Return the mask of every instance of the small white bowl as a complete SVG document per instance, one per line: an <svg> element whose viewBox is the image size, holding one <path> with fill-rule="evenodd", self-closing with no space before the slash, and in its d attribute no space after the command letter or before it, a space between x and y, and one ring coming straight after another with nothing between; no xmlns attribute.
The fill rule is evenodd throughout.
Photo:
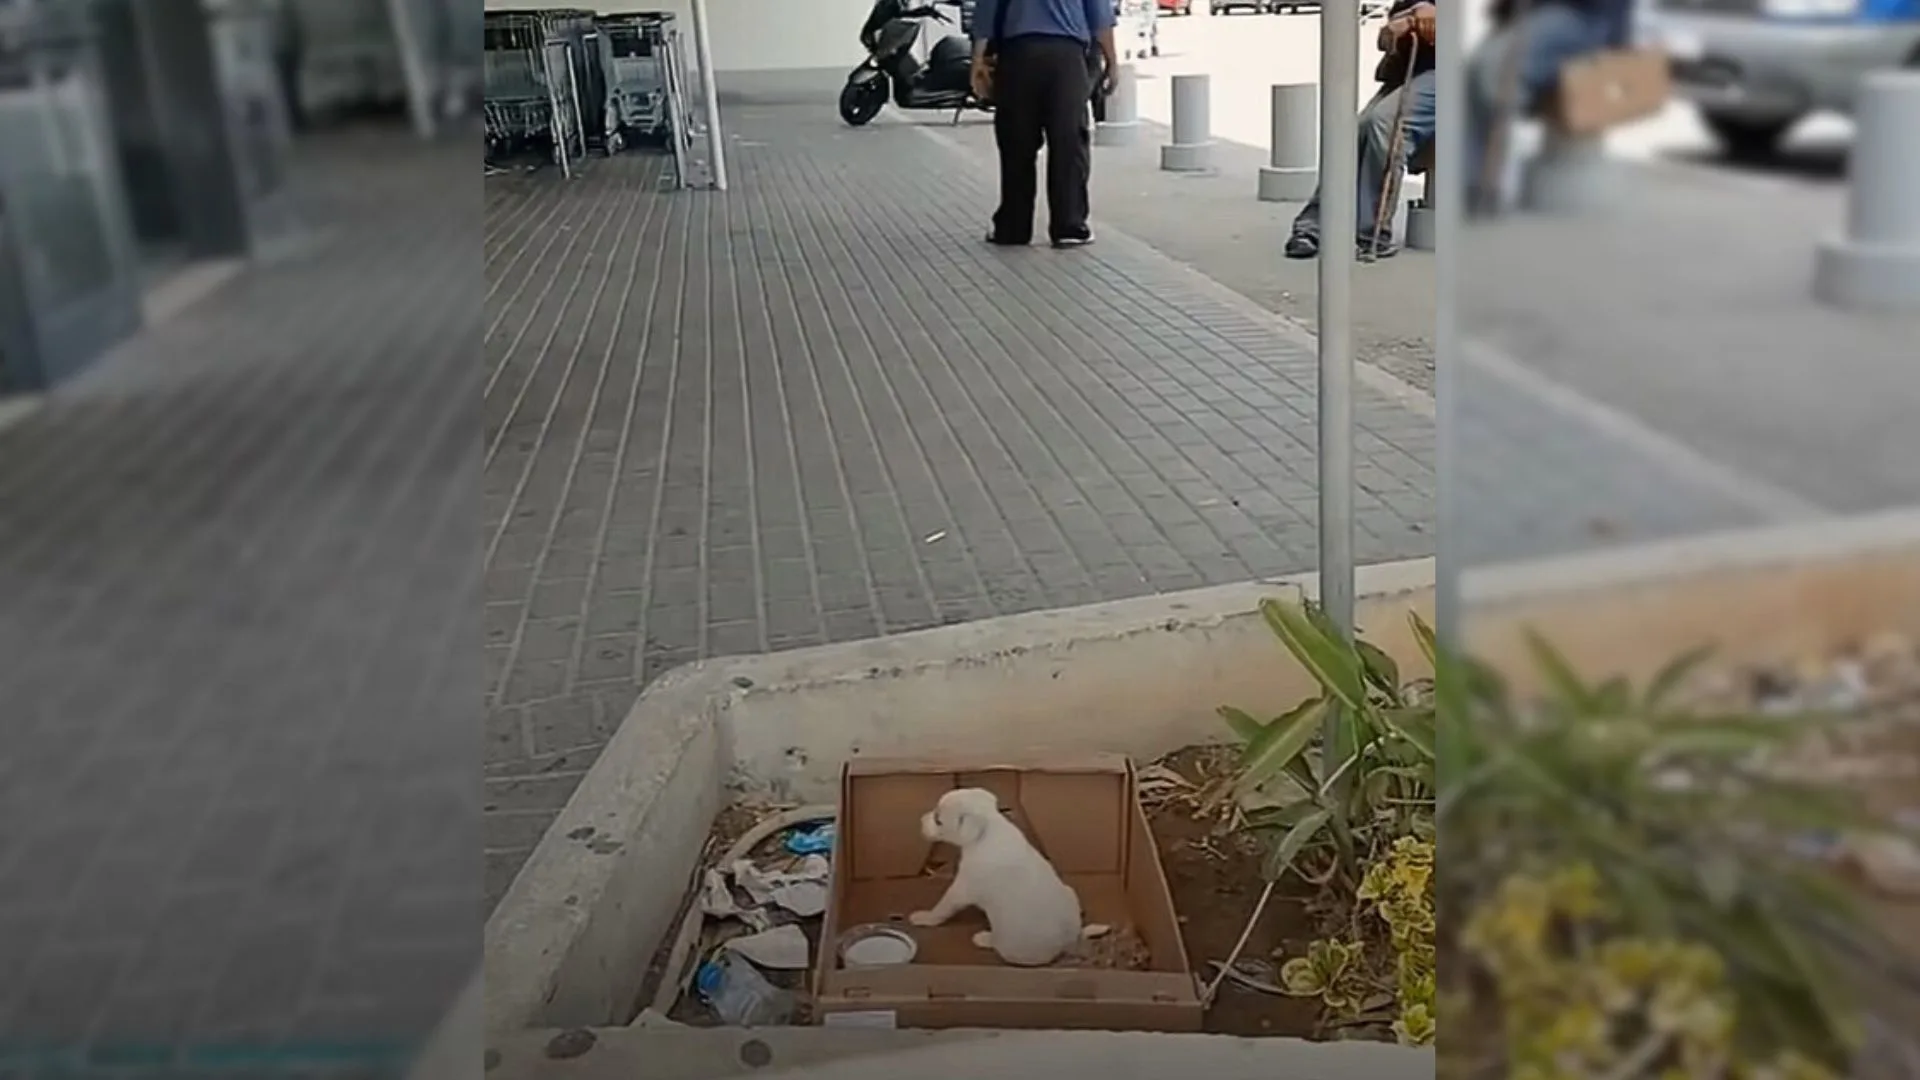
<svg viewBox="0 0 1920 1080"><path fill-rule="evenodd" d="M852 928L841 935L837 948L842 965L848 968L871 968L897 966L911 963L917 954L917 942L906 932L884 924L871 924Z"/></svg>

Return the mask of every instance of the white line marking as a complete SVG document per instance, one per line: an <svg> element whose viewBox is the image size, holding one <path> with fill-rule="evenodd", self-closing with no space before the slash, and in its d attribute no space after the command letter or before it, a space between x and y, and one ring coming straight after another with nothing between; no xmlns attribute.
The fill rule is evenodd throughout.
<svg viewBox="0 0 1920 1080"><path fill-rule="evenodd" d="M1834 516L1832 511L1775 484L1747 474L1715 460L1623 412L1539 374L1487 342L1461 338L1461 359L1563 414L1662 463L1674 473L1731 499L1772 521L1796 521Z"/></svg>

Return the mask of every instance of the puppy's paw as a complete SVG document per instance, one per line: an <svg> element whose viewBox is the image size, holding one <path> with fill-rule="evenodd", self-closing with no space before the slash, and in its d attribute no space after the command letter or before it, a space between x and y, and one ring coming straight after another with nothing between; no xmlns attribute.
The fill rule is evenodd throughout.
<svg viewBox="0 0 1920 1080"><path fill-rule="evenodd" d="M978 931L971 938L972 943L977 947L983 949L993 949L992 936L991 931Z"/></svg>
<svg viewBox="0 0 1920 1080"><path fill-rule="evenodd" d="M1110 933L1112 928L1108 924L1090 923L1082 927L1082 938L1086 940L1094 940L1105 936Z"/></svg>
<svg viewBox="0 0 1920 1080"><path fill-rule="evenodd" d="M909 924L920 927L931 927L940 925L944 921L932 911L916 911L908 915Z"/></svg>

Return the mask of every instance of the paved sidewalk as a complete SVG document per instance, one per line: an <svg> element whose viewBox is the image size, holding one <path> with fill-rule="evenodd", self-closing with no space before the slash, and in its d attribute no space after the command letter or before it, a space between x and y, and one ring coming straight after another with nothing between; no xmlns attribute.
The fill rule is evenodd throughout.
<svg viewBox="0 0 1920 1080"><path fill-rule="evenodd" d="M1171 138L1167 127L1143 120L1134 146L1098 148L1091 191L1098 226L1120 228L1169 256L1194 267L1258 305L1313 330L1317 319L1318 263L1284 258L1281 251L1300 203L1262 203L1256 196L1258 171L1270 159L1266 148L1215 139L1213 171L1191 175L1159 169L1159 148ZM1431 394L1434 386L1433 333L1436 295L1433 256L1410 249L1388 260L1356 268L1353 283L1355 356ZM969 119L956 127L941 132L967 148L984 164L995 155L990 118ZM1141 95L1166 97L1169 81L1164 77L1141 78ZM1179 60L1162 60L1161 66L1178 65Z"/></svg>
<svg viewBox="0 0 1920 1080"><path fill-rule="evenodd" d="M1717 472L1595 407L1519 370L1471 360L1462 364L1457 384L1458 458L1451 465L1459 492L1454 551L1468 566L1749 525L1772 519L1774 507L1729 487ZM1135 146L1096 149L1095 212L1101 227L1118 226L1282 317L1311 326L1317 264L1284 260L1277 253L1296 204L1262 204L1252 194L1264 154L1242 145L1216 140L1216 171L1195 176L1166 173L1156 163L1164 129L1146 123ZM1433 261L1411 251L1379 265L1356 267L1354 284L1357 357L1420 387L1432 387ZM914 120L937 138L966 148L983 174L994 168L990 126L964 123L955 128L929 119ZM1143 83L1143 93L1165 93L1164 80Z"/></svg>
<svg viewBox="0 0 1920 1080"><path fill-rule="evenodd" d="M692 658L870 637L958 621L1311 569L1315 554L1314 357L1310 339L1147 248L1113 239L1078 252L998 251L979 242L991 189L960 154L899 123L844 128L827 98L730 97L731 192L663 194L659 162L637 155L596 162L571 183L548 174L489 180L487 392L488 654L496 677L487 724L489 898L497 898L645 680ZM1366 389L1359 399L1359 557L1382 561L1431 553L1432 419Z"/></svg>
<svg viewBox="0 0 1920 1080"><path fill-rule="evenodd" d="M1746 487L1773 491L1832 512L1859 513L1920 502L1920 425L1914 422L1920 317L1856 316L1815 304L1809 292L1817 243L1844 219L1844 186L1746 182L1696 171L1632 169L1635 182L1621 208L1602 218L1565 220L1520 217L1474 236L1463 255L1462 326L1531 371L1618 411L1748 478Z"/></svg>
<svg viewBox="0 0 1920 1080"><path fill-rule="evenodd" d="M473 360L479 311L472 239L480 208L473 192L471 141L426 149L401 132L324 138L297 162L316 217L331 225L329 243L246 272L220 293L142 336L0 437L0 875L0 1076L203 1075L223 1058L234 1076L395 1076L471 970L482 919L471 739L480 704L477 655L478 562ZM74 1063L87 1047L123 1072Z"/></svg>

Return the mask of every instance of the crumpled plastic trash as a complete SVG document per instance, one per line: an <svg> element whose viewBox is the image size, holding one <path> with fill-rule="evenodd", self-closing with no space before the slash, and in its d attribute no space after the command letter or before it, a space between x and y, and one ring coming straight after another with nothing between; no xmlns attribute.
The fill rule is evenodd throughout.
<svg viewBox="0 0 1920 1080"><path fill-rule="evenodd" d="M809 965L811 954L810 945L804 931L797 925L787 924L772 929L726 941L724 947L745 957L761 967L771 970L805 970Z"/></svg>
<svg viewBox="0 0 1920 1080"><path fill-rule="evenodd" d="M791 831L784 837L783 846L788 852L798 855L827 855L831 853L835 837L835 826L831 820L816 825Z"/></svg>
<svg viewBox="0 0 1920 1080"><path fill-rule="evenodd" d="M809 855L790 871L765 872L749 860L737 861L731 869L733 881L748 897L756 907L779 907L803 918L820 916L826 908L831 867L825 856Z"/></svg>

